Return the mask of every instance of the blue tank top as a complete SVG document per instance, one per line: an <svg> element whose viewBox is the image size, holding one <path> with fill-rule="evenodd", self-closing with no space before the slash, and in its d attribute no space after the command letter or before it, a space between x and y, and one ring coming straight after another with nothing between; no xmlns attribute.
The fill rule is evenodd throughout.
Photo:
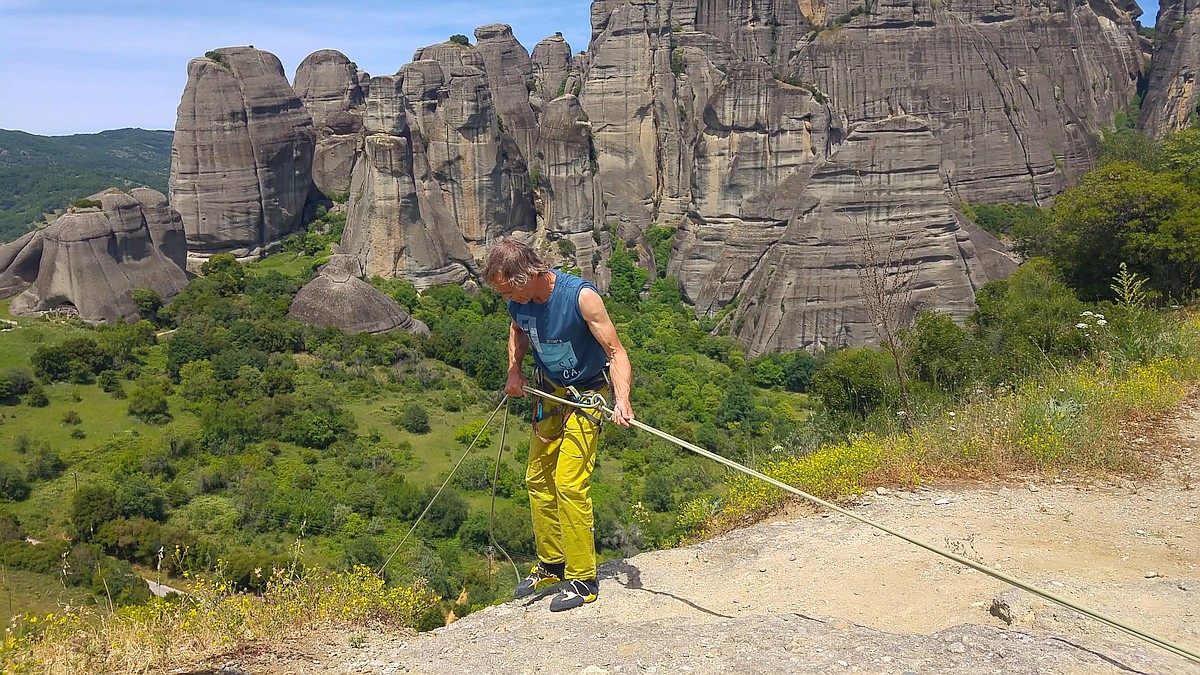
<svg viewBox="0 0 1200 675"><path fill-rule="evenodd" d="M583 288L598 290L591 282L556 269L554 286L548 300L543 303L532 302L526 303L507 302L507 308L515 324L529 337L536 365L548 379L561 386L567 386L587 383L598 376L607 366L607 354L592 334L579 309L579 295Z"/></svg>

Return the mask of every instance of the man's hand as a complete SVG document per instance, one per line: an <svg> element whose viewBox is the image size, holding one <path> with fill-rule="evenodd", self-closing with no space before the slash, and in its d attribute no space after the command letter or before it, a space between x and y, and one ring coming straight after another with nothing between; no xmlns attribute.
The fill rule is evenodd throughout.
<svg viewBox="0 0 1200 675"><path fill-rule="evenodd" d="M629 427L631 421L635 419L629 400L625 399L623 400L617 400L613 407L613 413L610 419L620 426Z"/></svg>
<svg viewBox="0 0 1200 675"><path fill-rule="evenodd" d="M516 397L523 397L527 394L523 389L527 382L525 377L521 371L509 371L505 391L509 396Z"/></svg>

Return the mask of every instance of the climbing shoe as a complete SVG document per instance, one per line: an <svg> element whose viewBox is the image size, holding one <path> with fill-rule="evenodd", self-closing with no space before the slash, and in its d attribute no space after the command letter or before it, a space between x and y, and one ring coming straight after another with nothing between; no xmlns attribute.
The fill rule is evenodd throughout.
<svg viewBox="0 0 1200 675"><path fill-rule="evenodd" d="M531 595L540 590L560 583L565 572L565 563L550 564L540 561L532 568L530 574L517 585L514 595L514 599L520 599Z"/></svg>
<svg viewBox="0 0 1200 675"><path fill-rule="evenodd" d="M555 612L573 609L597 600L599 585L595 578L588 580L580 580L576 579L568 580L557 596L551 601L550 610Z"/></svg>

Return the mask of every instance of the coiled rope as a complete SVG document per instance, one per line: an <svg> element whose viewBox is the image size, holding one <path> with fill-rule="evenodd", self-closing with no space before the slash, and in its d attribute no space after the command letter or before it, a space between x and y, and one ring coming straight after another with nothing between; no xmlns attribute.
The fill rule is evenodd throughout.
<svg viewBox="0 0 1200 675"><path fill-rule="evenodd" d="M630 425L719 463L761 480L813 503L832 510L911 543L922 548L1099 621L1107 625L1196 663L1200 663L1200 654L1166 639L1141 630L1116 619L965 557L943 549L838 506L764 474L636 420L629 420ZM524 386L526 392L575 407L599 409L611 416L613 412L601 394L594 392L582 394L580 401L570 401Z"/></svg>

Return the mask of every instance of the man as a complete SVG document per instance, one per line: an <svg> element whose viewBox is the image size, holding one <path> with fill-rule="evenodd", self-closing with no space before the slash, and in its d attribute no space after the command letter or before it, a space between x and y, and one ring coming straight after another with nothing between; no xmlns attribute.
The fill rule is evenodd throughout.
<svg viewBox="0 0 1200 675"><path fill-rule="evenodd" d="M504 237L491 249L483 271L484 280L506 300L511 319L506 393L515 397L524 396L523 358L532 346L536 368L534 388L570 401L575 393L600 392L613 408L612 421L626 428L634 417L630 404L631 364L595 286L579 277L551 269L532 248L516 240ZM529 576L518 584L514 597L523 598L543 588L562 583L559 594L551 601L550 611L566 611L594 601L598 597L592 503L589 491L601 421L595 410L579 409L535 396L533 428L526 477L538 558Z"/></svg>

